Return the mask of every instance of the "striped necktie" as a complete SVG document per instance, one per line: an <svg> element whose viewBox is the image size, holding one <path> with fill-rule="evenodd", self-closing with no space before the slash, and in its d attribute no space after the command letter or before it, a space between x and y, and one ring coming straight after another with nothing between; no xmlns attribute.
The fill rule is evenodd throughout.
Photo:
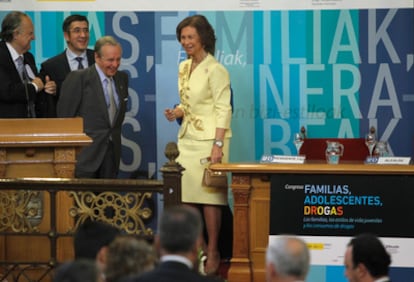
<svg viewBox="0 0 414 282"><path fill-rule="evenodd" d="M23 58L24 57L20 56L16 59L17 66L17 70L22 81L24 80L24 63Z"/></svg>
<svg viewBox="0 0 414 282"><path fill-rule="evenodd" d="M107 92L109 99L109 106L108 108L109 118L112 126L117 109L112 86L112 78L108 78L106 79L107 83Z"/></svg>
<svg viewBox="0 0 414 282"><path fill-rule="evenodd" d="M25 68L23 56L20 56L16 59L17 63L17 69L20 76L25 86L26 97L27 101L27 114L29 118L34 118L36 117L35 108L34 102L29 100L28 85L31 81L29 77Z"/></svg>

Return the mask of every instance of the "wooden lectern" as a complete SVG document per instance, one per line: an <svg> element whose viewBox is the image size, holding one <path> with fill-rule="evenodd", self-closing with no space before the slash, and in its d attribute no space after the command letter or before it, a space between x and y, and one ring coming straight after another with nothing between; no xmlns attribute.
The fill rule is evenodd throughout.
<svg viewBox="0 0 414 282"><path fill-rule="evenodd" d="M38 119L0 119L0 178L46 177L51 178L73 178L77 154L81 148L93 142L83 131L83 120L79 118L58 118ZM28 242L27 238L16 236L1 236L0 241L0 260L13 261L39 261L45 251L49 249L48 242L42 238L34 237ZM72 200L63 192L58 194L56 199L59 209L56 213L59 219L57 227L57 232L67 232L73 224L73 218L66 212L72 204ZM47 193L43 194L39 192L39 196L42 207L35 222L28 227L35 225L39 232L50 232L50 212L49 208L50 198ZM63 243L58 247L57 252L58 257L68 257L72 256L71 244ZM0 230L6 231L13 229L17 226L6 220L6 224L2 222L0 226ZM8 194L14 191L4 191L1 192L1 198L7 199ZM19 214L15 211L14 220L19 221ZM27 219L21 218L23 226ZM16 232L24 232L23 228Z"/></svg>
<svg viewBox="0 0 414 282"><path fill-rule="evenodd" d="M80 118L56 118L54 119L0 119L0 177L5 178L28 177L74 177L74 165L76 161L76 154L82 147L92 143L91 139L83 133L83 120Z"/></svg>

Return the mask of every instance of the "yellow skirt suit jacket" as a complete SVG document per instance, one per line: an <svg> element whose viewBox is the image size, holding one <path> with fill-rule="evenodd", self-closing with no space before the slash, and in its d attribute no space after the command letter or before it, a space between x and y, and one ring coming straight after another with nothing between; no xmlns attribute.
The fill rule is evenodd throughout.
<svg viewBox="0 0 414 282"><path fill-rule="evenodd" d="M178 86L180 98L180 104L177 106L184 111L184 115L181 126L178 133L178 147L180 154L177 161L185 168L182 179L182 201L190 203L225 205L227 204L227 189L208 187L202 185L202 177L204 169L209 164L201 164L200 159L211 156L211 151L215 137L216 128L222 128L226 129L223 149L223 162L227 162L229 154L229 139L232 134L230 126L231 126L232 109L230 102L231 96L229 72L209 53L204 60L190 73L192 61L192 59L188 59L180 63L179 68Z"/></svg>

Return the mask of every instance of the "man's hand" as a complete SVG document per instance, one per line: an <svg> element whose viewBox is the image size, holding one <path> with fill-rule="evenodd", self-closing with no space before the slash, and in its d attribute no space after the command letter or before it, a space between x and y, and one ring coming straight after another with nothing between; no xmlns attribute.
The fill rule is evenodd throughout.
<svg viewBox="0 0 414 282"><path fill-rule="evenodd" d="M44 84L42 80L40 79L42 78L36 77L31 81L31 82L35 84L37 88L37 92L38 92L44 89Z"/></svg>
<svg viewBox="0 0 414 282"><path fill-rule="evenodd" d="M51 78L47 75L46 74L45 80L46 82L44 86L44 91L48 94L52 95L56 95L56 88L57 90L56 83L53 81L49 79Z"/></svg>

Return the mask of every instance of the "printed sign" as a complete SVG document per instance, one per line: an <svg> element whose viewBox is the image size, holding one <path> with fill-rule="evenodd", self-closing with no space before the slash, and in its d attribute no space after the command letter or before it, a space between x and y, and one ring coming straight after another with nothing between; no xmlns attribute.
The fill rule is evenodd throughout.
<svg viewBox="0 0 414 282"><path fill-rule="evenodd" d="M275 234L290 233L304 235L333 236L352 236L359 233L372 232L383 237L397 237L414 238L414 230L410 224L401 224L401 221L414 222L414 209L412 209L412 201L414 197L414 176L392 175L295 175L282 175L278 174L272 178L271 198L270 233ZM289 215L289 220L286 220L286 215Z"/></svg>

